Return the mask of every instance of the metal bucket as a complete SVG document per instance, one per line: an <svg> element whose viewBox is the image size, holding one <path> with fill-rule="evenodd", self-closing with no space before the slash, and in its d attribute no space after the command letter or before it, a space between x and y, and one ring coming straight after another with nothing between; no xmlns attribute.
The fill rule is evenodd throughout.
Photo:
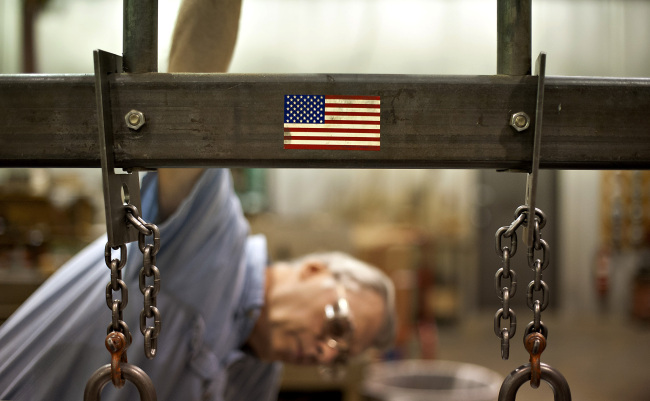
<svg viewBox="0 0 650 401"><path fill-rule="evenodd" d="M362 389L365 400L372 401L490 401L496 400L503 378L500 374L481 366L465 363L446 361L407 360L403 361L384 362L372 364L368 367Z"/></svg>

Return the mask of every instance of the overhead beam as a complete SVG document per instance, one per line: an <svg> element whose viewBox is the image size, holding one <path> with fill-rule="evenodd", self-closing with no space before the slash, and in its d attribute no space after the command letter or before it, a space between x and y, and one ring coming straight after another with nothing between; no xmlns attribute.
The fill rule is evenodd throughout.
<svg viewBox="0 0 650 401"><path fill-rule="evenodd" d="M145 73L141 74L114 74L109 77L115 144L115 166L123 168L146 168L190 166L347 168L451 168L528 169L532 158L533 130L518 133L508 125L511 114L521 110L534 117L537 78L532 76L331 75L168 74ZM650 169L650 126L647 121L650 104L650 79L547 77L540 169ZM93 75L5 75L0 77L0 167L100 167ZM286 94L372 95L381 97L381 151L284 150L283 145L283 101ZM133 108L144 113L146 124L136 132L127 128L124 117Z"/></svg>

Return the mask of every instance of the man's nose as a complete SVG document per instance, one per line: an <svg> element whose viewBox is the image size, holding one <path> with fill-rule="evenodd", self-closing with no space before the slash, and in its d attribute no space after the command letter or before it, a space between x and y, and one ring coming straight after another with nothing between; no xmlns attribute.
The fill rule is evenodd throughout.
<svg viewBox="0 0 650 401"><path fill-rule="evenodd" d="M329 364L333 362L338 355L338 350L337 345L335 340L331 339L327 341L321 341L317 343L317 358L319 363L324 364Z"/></svg>

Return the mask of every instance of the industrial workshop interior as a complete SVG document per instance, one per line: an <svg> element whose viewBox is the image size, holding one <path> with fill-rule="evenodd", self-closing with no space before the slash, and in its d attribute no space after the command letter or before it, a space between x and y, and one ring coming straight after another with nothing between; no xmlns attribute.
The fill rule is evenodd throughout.
<svg viewBox="0 0 650 401"><path fill-rule="evenodd" d="M380 268L395 285L397 329L394 345L386 351L368 351L352 359L342 374L327 378L318 367L284 364L277 400L288 401L495 400L505 377L532 358L522 341L535 314L526 301L536 277L528 262L524 233L519 231L519 252L508 262L518 276L519 289L507 305L497 272L505 263L499 244L512 244L500 228L515 225L518 207L526 203L527 170L462 165L437 168L294 168L285 162L280 168L232 166L233 183L252 233L266 235L270 260L288 260L310 252L339 250ZM563 374L574 400L607 401L650 401L650 263L650 173L647 159L638 164L581 165L578 158L574 168L539 168L535 204L546 216L540 231L549 248L542 295L548 305L542 316L547 332L541 360ZM228 72L247 74L388 74L458 76L495 76L497 67L497 0L243 0L238 37ZM15 167L3 161L0 171L0 322L5 322L42 283L89 243L107 234L101 168L33 166ZM532 76L538 53L546 53L546 77L582 77L638 78L646 88L638 109L649 118L648 88L650 75L650 2L639 0L532 0L531 24ZM93 50L123 54L123 0L2 0L0 7L0 74L94 74ZM167 72L172 35L181 0L158 0L158 72ZM537 389L525 382L518 390L517 400L551 400L554 388L543 382ZM511 337L508 359L503 359L504 307L517 312L516 333ZM132 353L141 352L143 338L135 327ZM503 127L533 140L533 128L518 133L505 122ZM98 332L110 321L110 307L104 310ZM141 303L140 293L135 292L132 303ZM474 121L457 121L458 125L481 124ZM93 371L79 371L79 375L89 378ZM650 137L647 120L642 132ZM86 301L104 303L102 298Z"/></svg>

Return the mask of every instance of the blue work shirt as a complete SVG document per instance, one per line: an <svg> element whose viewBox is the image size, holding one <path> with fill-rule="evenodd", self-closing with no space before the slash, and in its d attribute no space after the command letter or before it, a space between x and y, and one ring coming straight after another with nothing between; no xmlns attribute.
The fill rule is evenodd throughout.
<svg viewBox="0 0 650 401"><path fill-rule="evenodd" d="M161 273L161 290L157 297L157 306L161 313L162 325L155 360L145 358L139 318L144 303L137 280L143 261L137 243L128 244L127 263L123 270L123 280L127 283L129 297L124 316L134 340L127 352L129 363L139 366L151 377L159 400L270 400L276 398L281 364L265 363L243 350L264 302L265 270L268 266L266 243L264 236L249 236L249 228L233 190L229 170L212 169L204 172L190 194L171 217L159 224L161 244L156 263ZM81 400L87 380L97 368L110 362L110 355L103 342L112 316L105 300L106 285L110 280L110 269L105 265L104 250L106 239L102 237L87 247L49 278L0 328L0 400ZM157 174L151 173L144 176L141 193L143 219L158 223ZM102 400L138 400L139 396L134 386L129 384L117 391L109 381L102 393Z"/></svg>

